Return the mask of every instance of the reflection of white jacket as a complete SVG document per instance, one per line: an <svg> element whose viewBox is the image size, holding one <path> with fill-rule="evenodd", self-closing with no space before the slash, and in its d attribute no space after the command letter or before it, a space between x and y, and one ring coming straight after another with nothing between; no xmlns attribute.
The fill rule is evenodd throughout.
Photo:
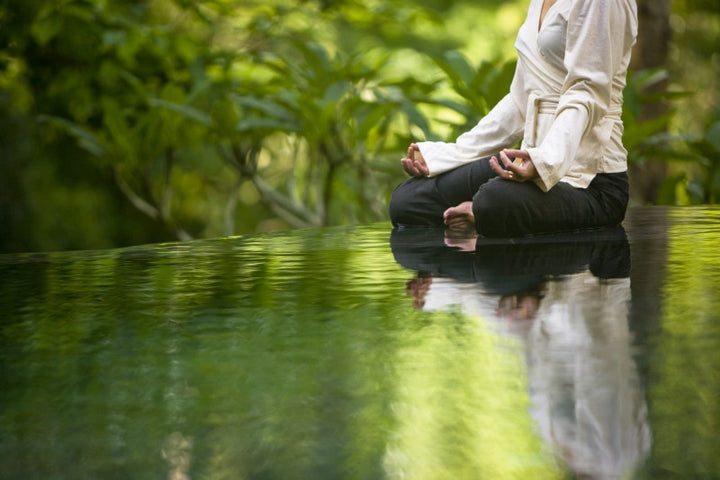
<svg viewBox="0 0 720 480"><path fill-rule="evenodd" d="M527 149L539 174L538 184L545 192L562 180L576 187L586 188L597 173L626 172L626 151L623 146L621 113L626 73L637 32L636 6L634 0L559 0L551 7L538 30L543 0L532 0L525 23L519 31L515 45L518 55L518 61L510 92L471 130L460 136L455 143L435 142L419 142L418 146L430 169L432 176L511 147L522 139L522 148Z"/></svg>
<svg viewBox="0 0 720 480"><path fill-rule="evenodd" d="M628 305L630 298L630 279L600 280L587 271L546 282L537 313L529 328L520 335L525 343L531 413L544 440L554 448L565 464L575 472L602 477L615 477L634 470L650 451L650 432L646 417L646 406L631 352L631 337L628 327ZM478 284L469 284L447 279L435 279L426 297L425 309L429 310L461 307L463 314L485 318L494 316L499 300L498 296L485 294ZM496 326L502 326L502 319L496 319ZM498 331L510 332L509 327Z"/></svg>
<svg viewBox="0 0 720 480"><path fill-rule="evenodd" d="M573 471L600 477L615 477L632 470L649 453L650 433L646 420L646 407L631 351L631 338L627 323L630 294L630 279L599 280L588 272L571 276L560 282L549 282L537 316L526 338L531 414L538 423L542 437L554 445L565 462Z"/></svg>

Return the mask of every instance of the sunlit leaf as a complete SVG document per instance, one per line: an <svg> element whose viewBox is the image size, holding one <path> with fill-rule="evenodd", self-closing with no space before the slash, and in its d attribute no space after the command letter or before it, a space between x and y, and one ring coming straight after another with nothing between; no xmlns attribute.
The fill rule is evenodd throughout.
<svg viewBox="0 0 720 480"><path fill-rule="evenodd" d="M427 119L418 109L415 105L409 102L404 102L402 105L402 110L405 114L410 122L414 125L418 126L427 137L431 137L431 129L429 123Z"/></svg>

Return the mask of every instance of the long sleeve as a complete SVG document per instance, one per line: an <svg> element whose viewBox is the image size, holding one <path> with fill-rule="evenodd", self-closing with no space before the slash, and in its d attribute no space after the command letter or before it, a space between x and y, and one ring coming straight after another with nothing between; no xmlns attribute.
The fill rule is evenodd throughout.
<svg viewBox="0 0 720 480"><path fill-rule="evenodd" d="M509 93L484 117L469 131L464 133L458 137L455 143L437 142L418 142L417 144L430 170L430 176L434 176L489 155L498 153L501 149L511 147L522 138L524 123L524 111L518 107Z"/></svg>
<svg viewBox="0 0 720 480"><path fill-rule="evenodd" d="M619 112L614 112L613 102L614 80L618 72L623 72L627 65L629 48L634 43L635 33L632 23L626 21L627 16L635 13L626 11L629 7L627 0L581 0L574 2L568 14L566 45L564 63L567 74L562 85L555 118L539 146L527 148L540 178L537 183L545 191L549 190L568 173L574 162L583 161L589 164L579 166L586 172L594 172L598 170L596 163L602 158L602 151L608 143L614 124L606 115L619 116ZM581 143L593 129L598 141L596 146L598 150L594 156L578 155Z"/></svg>

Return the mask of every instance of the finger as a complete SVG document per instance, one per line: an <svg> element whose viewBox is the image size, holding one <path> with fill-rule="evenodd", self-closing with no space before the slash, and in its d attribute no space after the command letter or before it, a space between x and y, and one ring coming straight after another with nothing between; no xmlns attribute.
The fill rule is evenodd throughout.
<svg viewBox="0 0 720 480"><path fill-rule="evenodd" d="M511 175L511 171L507 170L508 169L502 167L500 163L496 157L492 157L490 161L490 165L493 171L500 177L506 179L511 179L514 175L514 171ZM507 158L502 160L506 167L509 160ZM503 155L501 151L501 160Z"/></svg>
<svg viewBox="0 0 720 480"><path fill-rule="evenodd" d="M409 158L414 159L418 159L418 157L422 158L422 156L420 153L419 147L414 143L410 145L409 153L410 152Z"/></svg>
<svg viewBox="0 0 720 480"><path fill-rule="evenodd" d="M411 160L404 157L401 161L402 166L406 173L411 176L417 176L417 172Z"/></svg>
<svg viewBox="0 0 720 480"><path fill-rule="evenodd" d="M509 156L513 156L513 157L517 156L525 158L529 158L529 153L527 150L523 149L504 149L504 150Z"/></svg>
<svg viewBox="0 0 720 480"><path fill-rule="evenodd" d="M423 167L423 165L416 161L412 159L406 159L408 158L402 160L403 164L408 168L404 168L408 174L412 176L417 177L425 176L429 174L426 167Z"/></svg>
<svg viewBox="0 0 720 480"><path fill-rule="evenodd" d="M496 157L494 156L489 160L489 164L492 170L499 176L503 176L506 174L505 170L501 167Z"/></svg>
<svg viewBox="0 0 720 480"><path fill-rule="evenodd" d="M426 164L422 161L415 160L414 165L417 171L421 173L421 174L425 176L429 175L429 169Z"/></svg>
<svg viewBox="0 0 720 480"><path fill-rule="evenodd" d="M408 158L411 158L415 160L423 161L424 163L424 159L420 151L418 146L416 144L412 144L411 149L411 156Z"/></svg>
<svg viewBox="0 0 720 480"><path fill-rule="evenodd" d="M500 154L504 165L506 169L506 178L514 179L515 180L519 180L523 172L521 166L522 160L517 163L513 162L507 154L503 150Z"/></svg>
<svg viewBox="0 0 720 480"><path fill-rule="evenodd" d="M504 149L503 151L508 157L517 158L529 159L530 158L528 153L526 150L512 149Z"/></svg>
<svg viewBox="0 0 720 480"><path fill-rule="evenodd" d="M505 150L500 152L500 157L503 164L506 168L509 168L512 164L513 166L513 162L510 158Z"/></svg>
<svg viewBox="0 0 720 480"><path fill-rule="evenodd" d="M530 156L526 150L508 149L503 150L507 156L512 159L515 165L521 165L526 161L530 160Z"/></svg>

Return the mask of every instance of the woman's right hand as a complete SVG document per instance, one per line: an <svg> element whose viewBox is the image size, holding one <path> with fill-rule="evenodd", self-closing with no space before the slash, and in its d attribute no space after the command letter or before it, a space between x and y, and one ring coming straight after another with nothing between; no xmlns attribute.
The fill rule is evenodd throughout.
<svg viewBox="0 0 720 480"><path fill-rule="evenodd" d="M400 160L403 168L408 175L415 177L419 177L428 176L430 172L417 144L413 143L408 147L407 157Z"/></svg>
<svg viewBox="0 0 720 480"><path fill-rule="evenodd" d="M493 155L489 162L491 168L498 176L507 180L512 180L518 182L523 182L533 180L539 177L536 169L528 152L524 150L506 149L500 152L500 160ZM499 162L502 161L502 166Z"/></svg>

